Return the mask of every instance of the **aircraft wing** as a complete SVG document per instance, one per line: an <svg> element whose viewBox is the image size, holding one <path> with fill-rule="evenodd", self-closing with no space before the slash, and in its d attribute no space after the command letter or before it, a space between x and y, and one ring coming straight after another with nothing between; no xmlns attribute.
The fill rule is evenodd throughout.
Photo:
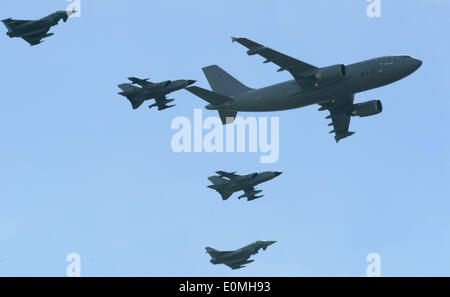
<svg viewBox="0 0 450 297"><path fill-rule="evenodd" d="M218 259L235 254L239 253L239 251L221 251L213 249L209 250L207 250L207 253L214 259Z"/></svg>
<svg viewBox="0 0 450 297"><path fill-rule="evenodd" d="M154 84L153 83L149 81L148 77L147 79L141 79L134 77L130 77L128 78L133 84L137 84L141 86L142 87L146 86L150 86Z"/></svg>
<svg viewBox="0 0 450 297"><path fill-rule="evenodd" d="M45 30L45 29L37 34L23 37L20 37L23 39L31 45L36 45L42 42L40 41L46 37L48 31L50 30L50 27ZM53 35L53 33L52 33L48 35Z"/></svg>
<svg viewBox="0 0 450 297"><path fill-rule="evenodd" d="M40 43L43 38L48 37L47 33L50 30L51 26L44 27L40 27L39 22L40 21L22 20L7 19L2 21L4 23L8 30L13 32L16 31L20 32L23 28L25 26L29 24L31 26L36 26L36 34L31 35L19 36L26 41L31 45L35 45ZM29 32L34 30L30 27ZM25 34L26 32L22 33Z"/></svg>
<svg viewBox="0 0 450 297"><path fill-rule="evenodd" d="M279 72L286 70L290 72L296 80L303 80L311 76L318 68L305 62L296 59L264 46L260 44L246 38L236 38L232 37L233 42L237 42L249 49L247 52L248 55L253 55L258 54L266 59L264 63L272 62L280 67Z"/></svg>
<svg viewBox="0 0 450 297"><path fill-rule="evenodd" d="M243 265L248 263L249 261L247 260L251 257L249 256L245 256L247 257L244 257L237 262L227 263L223 263L227 266L234 270L237 269L243 268L244 267Z"/></svg>
<svg viewBox="0 0 450 297"><path fill-rule="evenodd" d="M345 95L338 95L333 98L332 102L320 104L322 106L319 110L327 110L331 113L327 118L333 121L328 125L334 128L330 133L335 133L335 139L337 143L341 140L354 134L356 132L350 132L349 129L351 118L350 112L353 106L354 100L354 94L347 94Z"/></svg>
<svg viewBox="0 0 450 297"><path fill-rule="evenodd" d="M27 23L31 23L35 21L27 20L20 20L10 19L6 19L2 21L8 29L13 31L18 29L20 27L27 24Z"/></svg>

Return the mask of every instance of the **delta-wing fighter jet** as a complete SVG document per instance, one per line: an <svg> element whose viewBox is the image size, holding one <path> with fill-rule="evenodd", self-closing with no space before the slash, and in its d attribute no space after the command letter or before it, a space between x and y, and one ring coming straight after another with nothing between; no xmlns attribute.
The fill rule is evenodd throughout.
<svg viewBox="0 0 450 297"><path fill-rule="evenodd" d="M50 29L58 24L60 20L67 21L70 16L76 13L76 11L58 11L38 20L17 20L10 18L3 20L2 21L8 29L7 35L11 38L21 38L28 42L32 46L42 43L42 39L52 36L55 33L47 33Z"/></svg>
<svg viewBox="0 0 450 297"><path fill-rule="evenodd" d="M120 84L118 87L123 91L118 93L119 94L127 98L131 103L133 109L139 108L146 100L155 99L155 104L150 105L149 108L156 107L160 110L162 110L176 106L175 105L166 105L175 99L167 99L166 95L173 92L187 87L195 83L195 80L181 80L171 81L169 80L157 83L150 82L149 79L141 79L134 77L130 77L129 80L133 83Z"/></svg>
<svg viewBox="0 0 450 297"><path fill-rule="evenodd" d="M220 264L224 264L234 270L243 268L245 264L248 264L254 262L254 260L249 260L250 257L258 253L260 249L266 250L268 246L269 246L277 242L275 241L265 241L259 240L244 247L234 251L219 251L215 249L210 247L206 247L206 251L211 257L210 262L215 265Z"/></svg>
<svg viewBox="0 0 450 297"><path fill-rule="evenodd" d="M261 190L256 190L254 187L260 184L268 181L282 174L282 172L270 172L254 173L246 175L238 175L234 172L230 173L222 171L217 171L218 176L212 176L208 178L213 184L208 186L210 188L215 190L221 194L223 200L229 199L232 194L239 191L244 191L244 194L238 197L239 199L243 198L247 198L247 201L250 201L261 198L265 195L256 196L263 191Z"/></svg>
<svg viewBox="0 0 450 297"><path fill-rule="evenodd" d="M257 112L278 111L298 108L316 104L320 105L319 111L328 110L330 114L325 118L332 120L330 124L333 128L330 133L334 133L336 142L355 134L349 130L351 117L357 116L362 117L372 116L382 112L383 107L381 101L375 100L359 103L354 103L355 94L361 92L387 85L406 77L414 72L422 65L422 61L406 55L394 55L377 58L349 65L339 64L320 68L291 57L260 44L245 38L232 38L233 42L237 42L248 48L247 55L259 55L265 58L264 63L272 62L280 67L277 71L288 71L295 79L259 89L253 89L246 86L216 65L202 68L213 91L191 86L187 90L208 102L206 109L217 110L224 124L232 123L238 112Z"/></svg>

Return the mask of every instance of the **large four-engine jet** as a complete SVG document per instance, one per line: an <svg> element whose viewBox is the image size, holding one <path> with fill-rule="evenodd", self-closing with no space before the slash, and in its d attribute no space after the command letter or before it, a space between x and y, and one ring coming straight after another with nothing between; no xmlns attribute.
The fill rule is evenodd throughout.
<svg viewBox="0 0 450 297"><path fill-rule="evenodd" d="M8 29L7 35L11 38L19 37L25 40L32 46L42 43L42 39L52 36L55 33L48 33L52 26L56 26L62 19L65 23L71 15L76 13L76 11L58 11L38 20L17 20L10 18L3 20L2 21Z"/></svg>
<svg viewBox="0 0 450 297"><path fill-rule="evenodd" d="M245 264L248 264L254 262L254 260L249 260L250 257L258 253L260 249L266 250L268 246L269 246L277 242L275 241L265 241L259 240L244 247L234 251L219 251L210 247L206 247L206 251L211 257L210 262L215 265L218 264L224 264L234 270L243 268Z"/></svg>
<svg viewBox="0 0 450 297"><path fill-rule="evenodd" d="M153 83L148 80L150 79L141 79L134 77L130 77L129 80L133 83L120 84L118 87L123 91L118 93L119 94L126 97L131 103L133 109L139 108L146 100L155 99L156 103L149 106L149 108L156 107L160 110L162 110L173 107L176 105L166 105L169 103L174 101L174 99L167 99L166 95L170 93L187 87L195 83L195 80L180 80L172 81L168 80L160 83ZM139 85L140 87L135 86L135 84Z"/></svg>
<svg viewBox="0 0 450 297"><path fill-rule="evenodd" d="M264 63L272 62L280 67L278 71L289 71L295 79L259 89L252 89L246 86L216 65L202 68L213 91L194 86L186 89L209 103L205 108L211 110L218 110L223 124L232 123L238 112L256 112L279 111L293 109L315 104L321 105L319 111L329 110L330 114L327 118L332 120L329 126L333 126L333 130L329 133L334 133L336 142L354 134L348 130L352 116L368 117L382 112L382 102L377 100L354 104L354 94L387 85L406 77L414 72L422 65L422 61L406 55L394 55L377 58L349 65L341 64L320 68L301 61L245 38L232 38L233 42L237 42L248 48L247 55L254 55L258 54L266 59Z"/></svg>
<svg viewBox="0 0 450 297"><path fill-rule="evenodd" d="M212 176L208 178L213 184L207 187L215 190L221 194L223 200L227 200L234 192L244 191L244 194L238 197L239 199L247 197L247 201L250 201L261 198L265 195L256 196L263 191L261 190L256 190L254 187L259 184L266 182L282 174L282 172L270 172L254 173L246 175L238 175L234 172L230 173L222 171L217 171L218 176Z"/></svg>

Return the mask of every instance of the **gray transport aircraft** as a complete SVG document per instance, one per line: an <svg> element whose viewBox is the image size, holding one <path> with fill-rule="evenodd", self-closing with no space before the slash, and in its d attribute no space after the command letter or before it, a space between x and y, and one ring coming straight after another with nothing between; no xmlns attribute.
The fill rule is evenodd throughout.
<svg viewBox="0 0 450 297"><path fill-rule="evenodd" d="M247 197L247 201L250 201L261 198L265 195L256 196L263 191L261 190L256 190L254 187L259 184L269 181L282 174L282 172L270 172L254 173L246 175L238 175L234 172L230 173L222 171L217 171L218 176L212 176L207 178L214 184L207 187L213 189L221 194L223 200L227 200L234 192L244 191L243 195L239 196L239 199Z"/></svg>
<svg viewBox="0 0 450 297"><path fill-rule="evenodd" d="M8 29L7 35L11 38L19 37L25 40L32 46L42 43L42 39L52 36L55 33L47 33L52 27L57 25L61 19L66 22L71 15L76 13L76 11L58 11L38 20L17 20L9 18L2 21Z"/></svg>
<svg viewBox="0 0 450 297"><path fill-rule="evenodd" d="M215 264L224 264L234 270L243 268L245 264L248 264L254 262L254 260L249 260L250 257L258 253L260 249L266 250L268 246L269 246L277 242L275 241L265 241L259 240L244 247L234 251L219 251L210 247L206 247L206 251L211 257L210 263Z"/></svg>
<svg viewBox="0 0 450 297"><path fill-rule="evenodd" d="M130 77L129 79L132 83L125 83L118 86L122 91L122 92L117 93L126 97L131 103L133 109L139 108L146 100L155 99L156 103L149 106L149 108L156 107L160 110L162 110L176 106L175 105L166 105L175 99L167 99L166 95L170 93L187 87L195 83L195 80L181 80L171 81L169 80L157 83L150 82L149 79L141 79L134 77ZM140 87L134 85L136 84L140 86Z"/></svg>
<svg viewBox="0 0 450 297"><path fill-rule="evenodd" d="M186 89L192 93L208 102L206 109L211 110L218 110L223 124L228 124L233 122L238 112L263 112L289 110L316 104L320 105L319 111L329 110L330 114L325 118L331 120L330 125L334 129L329 133L334 133L336 142L355 134L349 130L351 117L355 116L364 117L372 116L382 112L383 108L381 101L375 100L359 103L354 103L355 94L361 92L387 85L404 78L417 70L422 65L422 61L406 55L396 55L380 57L349 65L339 64L320 68L301 61L245 38L232 38L233 42L237 42L248 48L247 55L254 55L258 54L266 59L264 63L272 62L280 67L277 71L288 71L295 79L259 89L253 89L246 86L216 65L202 68L213 91L194 86Z"/></svg>

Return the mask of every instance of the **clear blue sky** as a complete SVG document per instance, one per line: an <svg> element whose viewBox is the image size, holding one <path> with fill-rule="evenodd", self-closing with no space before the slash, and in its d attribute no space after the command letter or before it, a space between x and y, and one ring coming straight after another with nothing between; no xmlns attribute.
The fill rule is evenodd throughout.
<svg viewBox="0 0 450 297"><path fill-rule="evenodd" d="M366 257L371 252L381 254L383 276L449 275L450 269L450 136L450 78L449 1L383 0L381 19L371 19L366 16L367 2L363 0L269 1L130 1L82 0L82 15L51 29L55 34L39 46L31 47L22 40L8 38L4 27L0 26L2 84L0 116L0 276L65 276L67 254L74 252L82 256L82 276L361 276L367 268ZM251 87L260 87L290 79L289 73L277 73L275 65L263 64L260 57L248 57L243 46L231 43L230 36L245 36L297 58L319 66L341 63L347 64L374 57L392 54L409 54L424 61L422 68L399 83L357 95L358 102L380 98L384 102L384 112L376 117L352 119L352 129L358 133L336 145L327 125L326 113L317 111L317 106L266 115L280 116L280 160L274 164L260 164L258 153L217 154L199 153L176 154L170 149L171 121L178 116L193 117L193 108L202 108L206 103L186 91L175 92L177 107L163 112L150 111L145 107L133 112L129 103L117 93L117 86L129 76L148 77L156 81L181 78L198 79L197 86L210 88L200 68L212 64L218 64ZM284 171L279 178L262 186L266 197L250 203L235 198L223 203L218 194L207 188L207 176L220 169L243 173L267 170ZM240 271L210 264L203 248L235 249L258 239L277 240L276 244L255 257L256 261ZM0 3L1 18L34 19L66 7L68 3L62 0L29 1L7 0Z"/></svg>

